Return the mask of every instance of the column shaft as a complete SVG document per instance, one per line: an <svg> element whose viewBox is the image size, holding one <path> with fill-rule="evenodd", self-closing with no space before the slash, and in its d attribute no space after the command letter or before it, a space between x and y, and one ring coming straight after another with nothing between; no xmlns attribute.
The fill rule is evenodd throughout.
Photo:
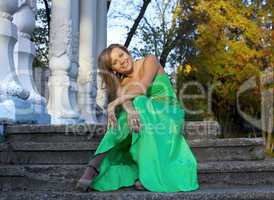
<svg viewBox="0 0 274 200"><path fill-rule="evenodd" d="M78 99L78 105L81 113L81 117L85 119L86 123L97 123L96 116L96 84L96 75L97 77L96 68L96 58L97 54L96 45L96 32L97 4L96 0L91 1L89 0L80 0L80 33L79 56L79 62L80 68L79 66L78 83L79 88Z"/></svg>
<svg viewBox="0 0 274 200"><path fill-rule="evenodd" d="M79 123L79 115L73 103L75 102L75 94L72 90L74 85L75 85L73 77L74 73L77 73L76 67L72 65L73 51L73 42L75 42L73 39L73 17L72 13L74 0L52 0L51 21L50 44L50 60L49 65L51 72L49 80L49 94L48 111L51 115L51 124L70 124Z"/></svg>

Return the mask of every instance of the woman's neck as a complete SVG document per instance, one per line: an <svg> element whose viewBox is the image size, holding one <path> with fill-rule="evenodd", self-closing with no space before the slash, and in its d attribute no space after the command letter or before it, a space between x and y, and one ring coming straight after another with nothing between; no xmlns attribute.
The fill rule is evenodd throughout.
<svg viewBox="0 0 274 200"><path fill-rule="evenodd" d="M127 74L125 74L125 77L130 78L134 78L135 76L136 70L134 69L136 69L135 65L136 61L134 61L133 64L131 71Z"/></svg>
<svg viewBox="0 0 274 200"><path fill-rule="evenodd" d="M143 59L139 59L133 62L133 66L131 72L129 74L125 75L125 77L130 78L132 78L137 77L139 66L142 60Z"/></svg>

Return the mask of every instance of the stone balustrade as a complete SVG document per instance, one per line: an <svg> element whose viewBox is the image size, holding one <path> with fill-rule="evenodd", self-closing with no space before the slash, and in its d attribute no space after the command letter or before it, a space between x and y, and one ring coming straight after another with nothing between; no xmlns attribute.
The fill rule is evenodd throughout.
<svg viewBox="0 0 274 200"><path fill-rule="evenodd" d="M50 42L49 66L51 73L49 80L49 95L48 110L51 116L51 124L76 124L80 122L80 116L76 109L75 103L76 99L75 93L72 89L76 90L75 84L76 84L73 77L77 74L78 66L73 64L72 60L73 42L78 42L73 40L73 18L72 16L73 0L52 0L51 19Z"/></svg>
<svg viewBox="0 0 274 200"><path fill-rule="evenodd" d="M31 107L30 102L27 101L31 93L24 88L23 88L19 81L18 77L16 73L13 55L14 51L15 44L18 38L17 29L16 25L12 23L13 15L18 9L18 0L1 0L0 5L0 53L1 57L0 62L0 121L8 122L12 123L16 122L25 123L30 122L34 119L29 115L31 112Z"/></svg>
<svg viewBox="0 0 274 200"><path fill-rule="evenodd" d="M31 111L30 115L32 116L32 121L41 124L48 124L50 121L50 117L47 112L46 105L46 99L40 95L37 89L33 79L33 72L32 65L34 58L36 54L35 47L33 43L30 39L31 39L31 34L35 27L36 2L37 0L26 0L22 1L19 1L19 8L13 16L13 21L17 27L18 31L18 39L14 51L14 57L16 73L20 83L22 85L31 93L27 101L30 102L31 107Z"/></svg>
<svg viewBox="0 0 274 200"><path fill-rule="evenodd" d="M99 89L97 90L98 81L103 81L97 78L97 58L98 54L106 45L106 26L107 4L107 0L94 0L96 1L84 0L77 1L71 0L52 0L52 16L50 46L50 63L49 65L51 72L49 79L49 95L48 110L52 117L51 124L75 124L84 122L89 124L100 123L106 123L106 119L101 117L100 120L96 114L98 104L102 110L106 110L106 91ZM100 102L96 102L97 94Z"/></svg>
<svg viewBox="0 0 274 200"><path fill-rule="evenodd" d="M33 80L32 71L32 65L35 54L35 49L34 45L31 41L31 34L35 27L35 22L36 0L2 0L0 4L0 53L1 57L0 62L0 123L33 123L48 124L50 121L50 117L47 113L46 106L46 100L38 93Z"/></svg>
<svg viewBox="0 0 274 200"><path fill-rule="evenodd" d="M31 40L31 35L35 27L36 0L1 0L0 5L0 53L1 57L0 62L0 123L24 123L55 124L69 124L88 123L92 124L101 123L106 124L106 112L101 112L102 115L98 116L97 110L105 111L107 104L106 91L96 85L102 85L102 79L98 76L96 59L101 50L106 47L107 0L81 0L77 1L71 0L52 0L49 64L50 73L48 86L49 90L48 101L39 94L34 82L32 65L35 55L35 47Z"/></svg>

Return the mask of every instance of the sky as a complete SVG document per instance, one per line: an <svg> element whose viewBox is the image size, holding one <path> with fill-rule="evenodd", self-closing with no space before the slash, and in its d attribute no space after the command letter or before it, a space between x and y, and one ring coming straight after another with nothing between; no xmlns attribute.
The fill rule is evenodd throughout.
<svg viewBox="0 0 274 200"><path fill-rule="evenodd" d="M109 10L108 15L108 27L107 39L108 37L107 43L108 45L112 43L117 43L124 44L128 33L127 27L131 27L133 23L133 20L137 17L138 13L138 11L136 11L136 7L133 4L129 3L133 0L124 0L123 1L119 0L112 0ZM134 0L133 1L135 5L141 5L141 4L143 0ZM129 16L124 16L122 17L119 12ZM128 17L132 17L130 18L128 20Z"/></svg>
<svg viewBox="0 0 274 200"><path fill-rule="evenodd" d="M108 15L108 45L112 43L124 43L127 36L128 31L126 27L126 26L130 27L132 26L134 21L137 17L139 13L137 6L141 6L143 4L143 0L112 0L109 10ZM155 0L152 0L148 7L147 8L145 15L149 20L150 21L156 21L159 17L157 13L155 13ZM137 43L136 38L137 37L133 38L133 43L138 46L138 41ZM169 3L175 0L164 0L163 2ZM168 18L172 16L170 14L170 16L166 16L167 20L169 20ZM119 13L121 13L125 15L123 16L119 15ZM161 2L161 0L157 1Z"/></svg>

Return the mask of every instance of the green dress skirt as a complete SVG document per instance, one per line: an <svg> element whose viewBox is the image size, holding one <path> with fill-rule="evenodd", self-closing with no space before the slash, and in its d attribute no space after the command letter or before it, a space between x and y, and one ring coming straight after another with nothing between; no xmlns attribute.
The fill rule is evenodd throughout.
<svg viewBox="0 0 274 200"><path fill-rule="evenodd" d="M99 171L99 175L95 177L91 184L91 188L99 191L110 191L134 185L134 182L138 179L147 190L155 192L167 192L190 191L195 190L199 187L197 179L197 162L182 133L182 129L184 125L184 111L177 98L167 74L157 74L152 83L147 90L146 95L141 95L134 98L132 102L134 107L138 112L140 117L141 128L138 133L133 131L131 135L127 122L127 113L123 110L117 114L117 128L108 128L95 153L90 159L101 153L107 152L100 165Z"/></svg>

